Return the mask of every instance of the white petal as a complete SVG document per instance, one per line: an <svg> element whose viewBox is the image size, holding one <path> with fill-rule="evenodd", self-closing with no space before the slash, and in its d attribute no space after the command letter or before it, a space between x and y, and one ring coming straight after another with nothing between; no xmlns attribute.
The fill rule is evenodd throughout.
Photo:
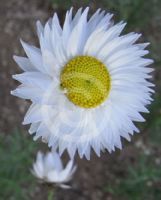
<svg viewBox="0 0 161 200"><path fill-rule="evenodd" d="M73 19L71 23L73 29L74 26L75 28L75 26L78 22L80 20L82 13L82 9L84 8L79 8ZM72 18L71 16L70 19ZM70 14L70 13L69 12L69 14ZM71 14L72 14L72 13L71 12Z"/></svg>
<svg viewBox="0 0 161 200"><path fill-rule="evenodd" d="M33 46L29 45L21 40L21 43L30 61L38 71L42 71L40 72L45 73L45 71L43 67L43 65L41 53L39 49Z"/></svg>
<svg viewBox="0 0 161 200"><path fill-rule="evenodd" d="M63 189L70 189L71 187L71 186L64 184L60 184L59 186Z"/></svg>
<svg viewBox="0 0 161 200"><path fill-rule="evenodd" d="M45 159L46 165L46 170L49 171L53 169L57 171L58 172L59 172L63 169L62 162L58 153L54 152L56 153L51 153L51 152L47 154L46 157L46 161Z"/></svg>
<svg viewBox="0 0 161 200"><path fill-rule="evenodd" d="M39 121L38 123L35 123L31 124L29 131L30 135L31 134L35 133L40 125Z"/></svg>
<svg viewBox="0 0 161 200"><path fill-rule="evenodd" d="M53 80L46 75L39 72L26 72L22 74L13 75L12 77L16 80L20 81L21 83L35 87L37 87L43 90L46 90L50 85L52 81Z"/></svg>
<svg viewBox="0 0 161 200"><path fill-rule="evenodd" d="M81 18L80 18L78 23L75 27L71 33L71 35L70 35L67 47L68 51L68 56L71 57L69 56L74 56L78 54L81 54L84 45L86 40L86 32L87 20L87 16L89 8L86 8L84 12L82 14Z"/></svg>
<svg viewBox="0 0 161 200"><path fill-rule="evenodd" d="M73 162L74 161L70 160L65 168L60 174L60 181L63 182L67 182L71 180L72 176L76 169L75 166L73 169Z"/></svg>
<svg viewBox="0 0 161 200"><path fill-rule="evenodd" d="M107 60L109 56L113 55L111 54L117 51L116 50L118 51L119 49L124 48L128 46L133 44L134 42L138 40L141 35L142 34L137 34L132 33L128 34L124 36L119 37L114 39L105 45L98 54L97 56L102 60Z"/></svg>
<svg viewBox="0 0 161 200"><path fill-rule="evenodd" d="M52 20L52 28L56 28L58 30L59 34L62 34L62 29L60 25L59 19L58 18L57 13L55 13Z"/></svg>
<svg viewBox="0 0 161 200"><path fill-rule="evenodd" d="M37 34L40 40L40 36L43 34L44 30L44 29L40 21L38 21L36 22L37 30Z"/></svg>
<svg viewBox="0 0 161 200"><path fill-rule="evenodd" d="M37 155L36 161L33 166L33 169L35 173L38 177L39 178L43 178L44 176L44 171L43 158L43 154L39 151Z"/></svg>
<svg viewBox="0 0 161 200"><path fill-rule="evenodd" d="M109 31L102 31L98 32L98 34L91 39L87 41L88 47L86 45L85 49L85 53L89 54L90 55L94 55L96 56L100 50L106 43L119 36L121 32L124 28L126 24L121 22L122 23L116 24L118 25L113 26L109 29L107 30Z"/></svg>
<svg viewBox="0 0 161 200"><path fill-rule="evenodd" d="M23 124L26 125L26 124L35 123L39 122L43 119L41 111L41 106L37 104L32 104L26 114L24 120Z"/></svg>
<svg viewBox="0 0 161 200"><path fill-rule="evenodd" d="M23 71L37 71L37 70L33 65L28 58L24 57L15 56L13 57L15 61Z"/></svg>
<svg viewBox="0 0 161 200"><path fill-rule="evenodd" d="M62 33L62 37L64 48L66 48L70 34L71 34L72 27L71 22L72 24L72 10L69 11L71 12L67 11L63 27Z"/></svg>

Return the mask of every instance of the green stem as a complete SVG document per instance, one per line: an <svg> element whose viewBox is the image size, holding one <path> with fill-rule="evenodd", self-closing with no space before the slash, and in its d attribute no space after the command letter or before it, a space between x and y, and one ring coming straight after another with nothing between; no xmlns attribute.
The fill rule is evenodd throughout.
<svg viewBox="0 0 161 200"><path fill-rule="evenodd" d="M54 189L52 188L53 189L49 188L48 193L48 200L54 200Z"/></svg>

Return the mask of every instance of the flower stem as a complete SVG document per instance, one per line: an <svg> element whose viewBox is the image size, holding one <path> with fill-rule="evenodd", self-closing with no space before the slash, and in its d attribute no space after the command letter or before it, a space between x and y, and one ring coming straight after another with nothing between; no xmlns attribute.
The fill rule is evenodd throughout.
<svg viewBox="0 0 161 200"><path fill-rule="evenodd" d="M54 190L53 189L49 189L48 192L48 200L54 200Z"/></svg>

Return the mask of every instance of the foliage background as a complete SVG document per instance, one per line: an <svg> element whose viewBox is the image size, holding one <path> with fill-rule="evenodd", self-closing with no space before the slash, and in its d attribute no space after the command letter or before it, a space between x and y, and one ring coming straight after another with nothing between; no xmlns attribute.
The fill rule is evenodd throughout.
<svg viewBox="0 0 161 200"><path fill-rule="evenodd" d="M94 1L84 0L80 1L74 0L45 0L6 0L0 2L0 28L1 32L0 43L1 48L0 55L0 89L0 133L0 200L29 200L34 199L40 200L44 199L71 200L75 199L82 200L161 200L161 11L161 0L104 0ZM128 22L125 32L134 31L143 33L142 41L150 41L150 57L155 60L154 66L155 70L153 80L156 84L154 101L150 109L150 114L145 116L147 122L138 126L141 128L141 134L135 135L131 143L124 142L124 149L121 151L117 151L110 156L107 152L102 154L101 158L97 158L93 153L91 161L77 159L79 167L74 179L72 183L73 189L68 191L57 189L51 194L47 186L38 184L31 174L30 171L37 149L46 149L46 147L39 142L35 143L26 131L28 129L20 125L29 103L9 95L11 89L15 88L17 83L11 79L11 75L20 72L18 68L12 59L12 54L23 55L23 51L19 44L19 38L23 38L26 42L37 44L35 28L35 22L39 19L44 22L54 11L58 12L60 18L62 23L67 9L73 6L75 10L81 6L88 6L91 8L91 14L99 7L114 13L116 22L123 20ZM64 159L68 157L65 154Z"/></svg>

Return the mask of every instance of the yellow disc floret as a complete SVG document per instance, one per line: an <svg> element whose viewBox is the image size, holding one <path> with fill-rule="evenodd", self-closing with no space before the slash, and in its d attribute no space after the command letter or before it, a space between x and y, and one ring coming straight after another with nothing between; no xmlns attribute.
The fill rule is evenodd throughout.
<svg viewBox="0 0 161 200"><path fill-rule="evenodd" d="M60 76L61 84L61 88L65 89L66 90L66 94L69 100L79 107L88 108L94 108L98 106L104 102L108 96L110 89L110 75L107 69L107 68L102 62L95 58L90 56L77 56L70 60L64 67L62 71Z"/></svg>

